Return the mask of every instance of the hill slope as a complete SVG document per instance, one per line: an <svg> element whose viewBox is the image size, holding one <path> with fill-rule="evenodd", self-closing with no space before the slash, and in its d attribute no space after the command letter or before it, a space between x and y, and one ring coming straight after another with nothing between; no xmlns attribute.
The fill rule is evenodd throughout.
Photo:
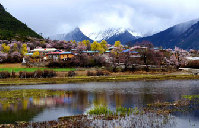
<svg viewBox="0 0 199 128"><path fill-rule="evenodd" d="M191 26L187 31L180 35L178 39L177 38L177 42L180 42L176 45L178 46L185 49L199 49L199 22L197 22L197 23Z"/></svg>
<svg viewBox="0 0 199 128"><path fill-rule="evenodd" d="M5 10L3 6L0 3L0 40L8 40L13 39L24 40L28 38L26 37L29 37L42 38L42 37L25 25L25 24L18 20Z"/></svg>
<svg viewBox="0 0 199 128"><path fill-rule="evenodd" d="M107 41L109 44L113 44L116 42L114 41L119 41L123 44L127 44L129 41L137 39L137 37L133 36L131 33L126 30L126 31L117 35L118 34L111 36L113 37L108 38Z"/></svg>
<svg viewBox="0 0 199 128"><path fill-rule="evenodd" d="M176 25L163 31L158 33L151 36L146 37L131 41L131 44L135 44L136 42L149 41L153 43L155 47L156 46L162 46L164 48L174 48L176 46L186 49L193 48L195 48L196 45L193 44L194 43L192 42L198 38L192 38L196 36L197 32L196 32L198 28L197 29L197 25L193 28L194 24L197 24L198 21L199 20L193 20L191 21ZM192 44L191 46L189 43L193 43ZM193 34L195 35L192 35Z"/></svg>

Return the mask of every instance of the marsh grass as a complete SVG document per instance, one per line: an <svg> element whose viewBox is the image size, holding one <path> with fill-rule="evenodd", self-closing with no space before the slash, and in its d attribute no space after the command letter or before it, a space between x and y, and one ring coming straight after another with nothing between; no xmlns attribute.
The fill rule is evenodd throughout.
<svg viewBox="0 0 199 128"><path fill-rule="evenodd" d="M141 113L140 109L139 111L137 107L133 108L118 107L117 106L116 111L114 111L110 109L106 106L97 106L92 109L88 111L89 116L90 115L99 116L105 115L106 116L124 116L132 114L137 114Z"/></svg>
<svg viewBox="0 0 199 128"><path fill-rule="evenodd" d="M193 100L194 99L198 99L199 101L199 95L183 95L182 97L186 99Z"/></svg>
<svg viewBox="0 0 199 128"><path fill-rule="evenodd" d="M89 113L87 114L92 115L107 115L105 116L109 115L112 115L113 114L113 110L112 112L107 106L99 106L95 107L87 112Z"/></svg>

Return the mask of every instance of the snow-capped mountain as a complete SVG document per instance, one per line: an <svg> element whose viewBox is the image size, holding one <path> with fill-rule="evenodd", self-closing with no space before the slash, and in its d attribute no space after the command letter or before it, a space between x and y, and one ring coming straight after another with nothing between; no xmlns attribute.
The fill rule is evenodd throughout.
<svg viewBox="0 0 199 128"><path fill-rule="evenodd" d="M110 29L103 30L99 32L92 33L86 34L90 39L98 41L105 40L107 40L112 37L115 36L126 33L128 30L128 34L129 33L134 37L140 37L141 35L130 30L131 29L117 28L108 28Z"/></svg>
<svg viewBox="0 0 199 128"><path fill-rule="evenodd" d="M50 39L55 40L64 40L68 41L72 40L81 41L86 40L90 40L91 42L95 41L99 41L106 40L109 44L113 44L116 42L114 41L119 41L123 44L129 43L127 42L140 38L138 37L142 36L136 33L135 33L129 29L116 28L112 28L102 31L95 33L91 33L89 34L85 32L85 33L80 30L80 28L75 28L75 29L67 34L60 34L53 36L50 37Z"/></svg>

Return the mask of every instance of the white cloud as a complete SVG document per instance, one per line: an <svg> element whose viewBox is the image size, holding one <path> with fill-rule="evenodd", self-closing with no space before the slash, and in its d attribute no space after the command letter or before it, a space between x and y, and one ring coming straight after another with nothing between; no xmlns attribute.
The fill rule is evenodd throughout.
<svg viewBox="0 0 199 128"><path fill-rule="evenodd" d="M44 33L44 35L50 35L58 33L65 33L71 30L75 27L79 26L83 31L92 32L111 27L117 27L130 28L142 34L151 33L157 32L179 23L190 20L198 18L199 10L198 6L199 2L198 0L133 0L16 0L1 0L1 3L6 7L9 12L35 30L39 33Z"/></svg>

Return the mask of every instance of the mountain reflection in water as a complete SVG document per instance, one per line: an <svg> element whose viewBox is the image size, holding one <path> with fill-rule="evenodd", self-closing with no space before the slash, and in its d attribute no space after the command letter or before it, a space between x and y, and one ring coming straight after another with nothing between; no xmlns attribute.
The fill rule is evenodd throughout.
<svg viewBox="0 0 199 128"><path fill-rule="evenodd" d="M139 108L145 106L146 104L158 102L170 102L182 99L182 95L195 95L199 94L199 81L195 80L175 81L170 80L168 81L149 81L127 82L107 82L91 83L56 85L40 85L22 86L18 86L0 87L0 90L33 89L63 90L70 91L70 92L63 95L58 95L43 97L36 98L32 97L26 97L20 102L16 104L0 104L0 123L12 122L20 120L31 121L37 121L56 120L58 117L76 115L85 113L94 106L99 105L105 105L114 110L117 107L123 106L128 108L131 107L137 107ZM186 114L181 114L177 113L173 115L176 116L176 120L180 122L182 120L185 122L194 122L195 125L199 119L198 112L194 111ZM178 122L177 125L178 128Z"/></svg>

